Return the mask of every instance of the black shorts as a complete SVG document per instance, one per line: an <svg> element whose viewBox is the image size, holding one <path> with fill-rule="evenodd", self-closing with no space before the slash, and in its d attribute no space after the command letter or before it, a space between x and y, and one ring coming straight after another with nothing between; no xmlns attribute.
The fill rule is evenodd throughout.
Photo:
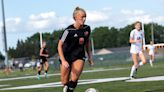
<svg viewBox="0 0 164 92"><path fill-rule="evenodd" d="M72 60L67 60L66 58L66 62L67 61L69 65L72 65L73 62L79 59L84 61L85 63L85 58L79 58ZM61 58L60 60L59 58L59 63L62 64Z"/></svg>
<svg viewBox="0 0 164 92"><path fill-rule="evenodd" d="M43 63L47 62L47 58L41 58L40 60L40 64L45 64Z"/></svg>

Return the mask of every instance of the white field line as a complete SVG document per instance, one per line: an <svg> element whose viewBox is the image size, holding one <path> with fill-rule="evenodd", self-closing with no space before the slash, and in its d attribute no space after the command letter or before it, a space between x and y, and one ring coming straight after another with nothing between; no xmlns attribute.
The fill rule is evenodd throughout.
<svg viewBox="0 0 164 92"><path fill-rule="evenodd" d="M31 85L25 86L13 87L0 89L1 90L12 90L23 89L27 89L40 88L55 87L61 87L61 85L62 87L61 82L56 82L54 83L55 82L51 83L41 84ZM99 83L108 82L117 81L126 80L130 77L119 77L117 78L110 78L98 79L94 79L80 80L78 84L79 85L90 84Z"/></svg>
<svg viewBox="0 0 164 92"><path fill-rule="evenodd" d="M153 81L160 81L164 80L164 76L156 76L152 77L142 78L130 80L126 80L126 82L140 82Z"/></svg>
<svg viewBox="0 0 164 92"><path fill-rule="evenodd" d="M86 70L82 72L84 73L96 72L105 71L118 70L130 69L128 68L114 68L110 69L100 69L90 70ZM15 80L23 79L32 78L36 78L36 76L25 76L23 77L8 78L4 78L0 79L0 81L4 81ZM49 78L51 76L59 76L60 74L61 73L57 73L55 74L48 74ZM41 77L44 77L44 75L41 75Z"/></svg>
<svg viewBox="0 0 164 92"><path fill-rule="evenodd" d="M80 80L78 84L79 85L89 84L102 83L106 82L119 81L125 80L125 82L138 82L153 81L159 81L164 80L164 76L156 76L152 77L142 78L137 79L129 80L128 81L129 77L125 77L111 78L97 79L92 79ZM62 87L61 82L54 82L56 83L53 82L51 83L37 84L33 85L29 85L16 87L4 88L0 89L1 90L14 90L21 89L19 90L23 89L27 89L40 88L55 87L61 87L61 85Z"/></svg>

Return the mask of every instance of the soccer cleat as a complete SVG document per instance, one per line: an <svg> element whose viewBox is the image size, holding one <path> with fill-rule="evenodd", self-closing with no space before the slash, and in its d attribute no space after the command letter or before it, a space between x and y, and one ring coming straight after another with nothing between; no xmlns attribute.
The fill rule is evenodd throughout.
<svg viewBox="0 0 164 92"><path fill-rule="evenodd" d="M133 76L132 76L131 75L129 79L132 80L137 78Z"/></svg>
<svg viewBox="0 0 164 92"><path fill-rule="evenodd" d="M63 91L64 92L73 92L73 88L69 88L68 86L64 86Z"/></svg>
<svg viewBox="0 0 164 92"><path fill-rule="evenodd" d="M67 92L68 86L64 86L63 88L63 92Z"/></svg>
<svg viewBox="0 0 164 92"><path fill-rule="evenodd" d="M45 73L45 77L47 80L48 76L47 73Z"/></svg>
<svg viewBox="0 0 164 92"><path fill-rule="evenodd" d="M135 78L137 75L138 68L137 70L137 67L134 74Z"/></svg>
<svg viewBox="0 0 164 92"><path fill-rule="evenodd" d="M153 67L153 65L152 60L149 60L150 66Z"/></svg>
<svg viewBox="0 0 164 92"><path fill-rule="evenodd" d="M37 74L37 79L40 80L40 76L41 75Z"/></svg>

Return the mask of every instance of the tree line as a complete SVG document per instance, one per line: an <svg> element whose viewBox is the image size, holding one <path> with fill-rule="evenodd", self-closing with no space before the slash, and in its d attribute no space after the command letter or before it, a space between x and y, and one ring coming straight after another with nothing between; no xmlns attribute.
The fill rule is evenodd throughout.
<svg viewBox="0 0 164 92"><path fill-rule="evenodd" d="M106 26L103 26L97 27L93 29L91 34L91 38L93 38L94 45L95 49L107 48L118 47L129 46L129 37L130 31L134 29L134 24L130 24L132 25L128 25L122 28L118 28L112 27L110 28ZM17 43L16 48L10 47L8 51L10 59L11 58L18 58L23 57L38 58L39 56L40 44L39 33L36 33L30 37L29 37L24 41L22 40L18 40ZM147 45L150 41L151 39L151 30L153 24L155 43L163 43L164 41L164 26L154 23L144 24L145 36L146 41ZM64 29L59 29L61 30L52 30L54 31L52 33L48 33L50 32L43 33L43 38L47 43L47 48L49 52L50 57L56 54L57 52L57 45L59 38L59 37L62 33ZM0 55L0 60L3 56L1 58L1 52Z"/></svg>

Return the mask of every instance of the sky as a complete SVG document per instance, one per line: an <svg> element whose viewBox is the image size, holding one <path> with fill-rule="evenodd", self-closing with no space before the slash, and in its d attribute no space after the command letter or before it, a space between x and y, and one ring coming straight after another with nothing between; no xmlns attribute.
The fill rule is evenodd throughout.
<svg viewBox="0 0 164 92"><path fill-rule="evenodd" d="M164 14L163 10L164 4L164 0L4 0L6 23L7 37L7 41L8 47L16 47L16 46L18 39L25 40L32 35L37 32L53 32L54 29L58 30L59 29L64 28L73 23L72 14L73 10L78 6L86 10L87 14L87 17L86 24L90 25L93 30L96 27L102 26L106 26L120 28L139 20L139 21L143 21L145 23L155 22L159 24L164 25ZM3 44L2 29L2 13L1 4L0 7L0 52L4 53L3 48L4 48Z"/></svg>

